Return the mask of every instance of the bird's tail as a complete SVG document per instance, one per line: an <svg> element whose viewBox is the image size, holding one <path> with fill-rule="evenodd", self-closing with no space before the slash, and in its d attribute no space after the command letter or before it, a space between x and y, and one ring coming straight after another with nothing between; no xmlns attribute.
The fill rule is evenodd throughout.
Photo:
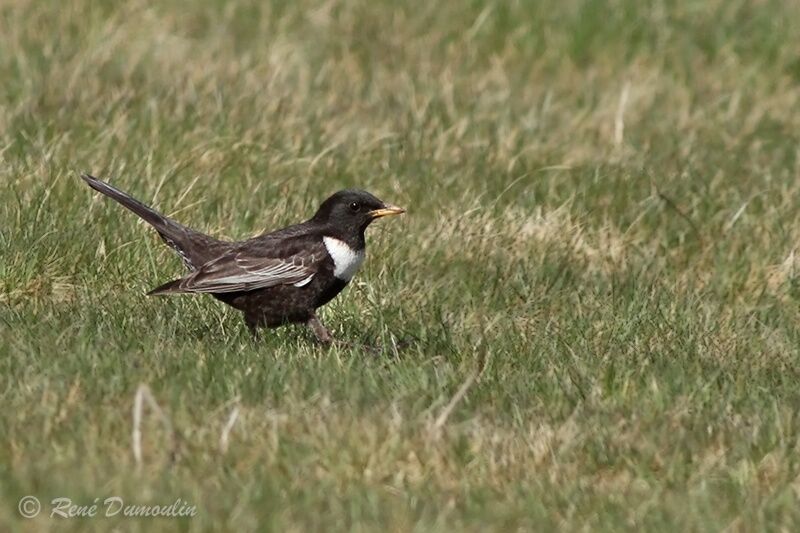
<svg viewBox="0 0 800 533"><path fill-rule="evenodd" d="M215 253L224 243L202 233L193 230L159 213L150 207L135 199L128 194L88 174L83 174L82 178L91 188L113 199L143 219L155 228L163 240L181 256L188 268L195 269L213 257Z"/></svg>
<svg viewBox="0 0 800 533"><path fill-rule="evenodd" d="M151 225L161 233L168 237L178 229L185 229L183 226L159 213L150 207L133 198L128 194L88 174L80 176L91 188L113 199L128 209L136 214Z"/></svg>
<svg viewBox="0 0 800 533"><path fill-rule="evenodd" d="M147 295L150 296L172 294L178 292L183 292L179 290L180 288L181 279L175 279L177 280L170 281L155 288L148 292Z"/></svg>

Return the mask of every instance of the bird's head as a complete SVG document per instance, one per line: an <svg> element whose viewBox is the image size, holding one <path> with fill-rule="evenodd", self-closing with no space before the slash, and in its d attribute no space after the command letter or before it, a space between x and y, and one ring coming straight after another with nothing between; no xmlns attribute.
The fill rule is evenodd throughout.
<svg viewBox="0 0 800 533"><path fill-rule="evenodd" d="M362 235L367 226L374 220L385 216L403 214L405 209L385 203L373 195L363 190L342 190L327 198L321 205L312 220L322 223L346 233L356 235Z"/></svg>

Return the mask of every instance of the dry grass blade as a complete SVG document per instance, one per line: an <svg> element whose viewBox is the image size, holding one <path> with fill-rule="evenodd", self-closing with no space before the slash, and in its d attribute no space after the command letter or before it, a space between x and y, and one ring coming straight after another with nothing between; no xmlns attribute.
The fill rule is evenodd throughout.
<svg viewBox="0 0 800 533"><path fill-rule="evenodd" d="M232 429L239 415L239 410L238 406L233 408L221 432L220 437L220 441L219 446L222 454L226 454L228 449L229 443L229 436Z"/></svg>
<svg viewBox="0 0 800 533"><path fill-rule="evenodd" d="M487 356L486 351L481 349L478 356L476 369L470 374L451 398L447 405L443 409L431 427L431 432L435 437L439 435L442 429L446 424L453 411L466 395L469 390L484 371L487 365Z"/></svg>
<svg viewBox="0 0 800 533"><path fill-rule="evenodd" d="M474 383L478 376L478 372L474 372L468 376L468 377L462 384L445 407L437 418L432 427L432 433L437 436L447 422L448 419L457 405L465 396L467 392Z"/></svg>
<svg viewBox="0 0 800 533"><path fill-rule="evenodd" d="M155 400L148 385L144 384L140 384L134 397L133 410L132 448L136 465L140 468L143 462L142 443L142 434L141 427L145 402L152 412L155 413L163 425L165 430L170 437L170 445L169 452L170 462L174 462L177 456L179 444L179 437L170 420Z"/></svg>
<svg viewBox="0 0 800 533"><path fill-rule="evenodd" d="M618 146L622 145L624 138L624 128L625 130L624 118L625 110L628 103L630 90L630 82L626 82L624 85L620 95L619 103L615 117L614 138L615 144Z"/></svg>

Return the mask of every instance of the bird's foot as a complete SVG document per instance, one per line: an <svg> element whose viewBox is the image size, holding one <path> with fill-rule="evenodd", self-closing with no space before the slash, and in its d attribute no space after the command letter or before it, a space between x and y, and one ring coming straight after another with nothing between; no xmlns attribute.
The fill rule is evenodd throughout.
<svg viewBox="0 0 800 533"><path fill-rule="evenodd" d="M307 321L307 325L311 329L319 343L326 347L337 347L349 349L359 349L376 357L384 355L391 356L395 356L409 347L413 344L409 339L394 340L394 336L390 345L368 344L337 339L333 338L330 332L315 315L312 318Z"/></svg>
<svg viewBox="0 0 800 533"><path fill-rule="evenodd" d="M330 346L334 343L334 339L330 333L316 316L317 315L313 315L307 322L308 327L312 330L318 342L326 346Z"/></svg>
<svg viewBox="0 0 800 533"><path fill-rule="evenodd" d="M334 339L330 332L321 322L316 316L312 316L307 322L308 327L312 330L318 342L324 346L329 348L334 346L347 349L360 348L377 356L381 352L377 347L364 345L343 340Z"/></svg>
<svg viewBox="0 0 800 533"><path fill-rule="evenodd" d="M378 356L382 354L383 351L381 347L374 345L348 341L338 340L334 340L333 345L352 350L353 349L359 349L374 356Z"/></svg>

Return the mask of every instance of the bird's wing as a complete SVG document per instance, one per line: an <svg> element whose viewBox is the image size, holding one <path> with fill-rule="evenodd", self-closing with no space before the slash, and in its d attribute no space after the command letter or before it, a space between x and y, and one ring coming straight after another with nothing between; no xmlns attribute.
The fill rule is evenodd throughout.
<svg viewBox="0 0 800 533"><path fill-rule="evenodd" d="M178 286L173 288L172 292L225 293L254 290L281 285L293 284L300 287L310 282L318 269L322 254L298 254L283 258L253 256L240 252L223 256L208 263L180 280Z"/></svg>

